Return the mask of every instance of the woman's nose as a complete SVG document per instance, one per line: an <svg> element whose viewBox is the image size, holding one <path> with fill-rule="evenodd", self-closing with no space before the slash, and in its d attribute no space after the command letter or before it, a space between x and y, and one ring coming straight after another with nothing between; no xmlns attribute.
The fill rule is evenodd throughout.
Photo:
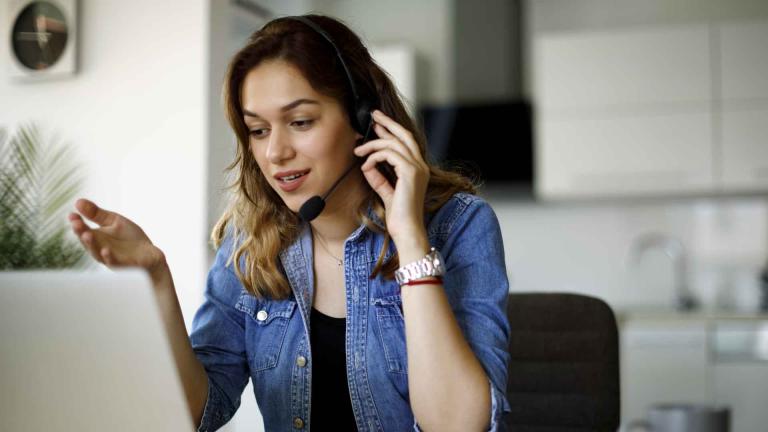
<svg viewBox="0 0 768 432"><path fill-rule="evenodd" d="M293 150L290 141L290 139L283 131L278 131L276 127L270 134L266 155L267 159L271 162L277 164L293 155Z"/></svg>

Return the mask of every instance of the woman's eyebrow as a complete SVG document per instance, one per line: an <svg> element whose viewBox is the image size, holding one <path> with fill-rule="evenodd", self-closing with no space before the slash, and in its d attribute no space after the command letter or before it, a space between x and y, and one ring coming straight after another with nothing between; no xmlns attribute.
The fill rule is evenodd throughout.
<svg viewBox="0 0 768 432"><path fill-rule="evenodd" d="M298 99L286 105L281 108L281 112L286 112L302 104L314 104L319 105L319 101L309 99L301 98L303 99ZM243 112L245 116L253 117L258 118L262 118L257 114L249 111L243 108Z"/></svg>

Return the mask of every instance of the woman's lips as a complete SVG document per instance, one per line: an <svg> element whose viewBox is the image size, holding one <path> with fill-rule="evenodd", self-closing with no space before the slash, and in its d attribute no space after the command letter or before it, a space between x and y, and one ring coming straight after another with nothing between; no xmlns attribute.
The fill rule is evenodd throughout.
<svg viewBox="0 0 768 432"><path fill-rule="evenodd" d="M289 181L285 181L278 179L278 185L283 191L288 192L294 191L302 185L310 173L308 171L307 173L296 179Z"/></svg>

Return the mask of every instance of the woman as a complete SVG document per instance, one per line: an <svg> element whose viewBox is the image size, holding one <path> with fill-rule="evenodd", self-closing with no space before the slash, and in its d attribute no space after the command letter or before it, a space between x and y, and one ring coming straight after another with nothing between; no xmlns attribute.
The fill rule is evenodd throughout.
<svg viewBox="0 0 768 432"><path fill-rule="evenodd" d="M277 18L256 32L230 62L223 91L228 119L238 139L237 155L228 169L238 169L232 199L210 236L218 254L208 276L204 302L194 316L191 334L187 337L170 272L162 252L129 219L82 199L76 203L78 211L101 227L91 230L76 213L71 214L72 228L95 259L110 267L139 266L146 268L153 280L194 419L200 431L213 431L228 422L240 405L240 396L250 377L267 430L350 430L373 431L433 430L503 430L502 414L510 409L506 399L508 324L505 316L508 287L501 234L495 212L476 194L476 185L462 175L442 170L426 161L426 140L409 116L389 77L372 59L357 35L340 21L323 15ZM305 203L314 196L323 194L327 202L318 214L307 216ZM426 261L437 265L419 273L408 272Z"/></svg>

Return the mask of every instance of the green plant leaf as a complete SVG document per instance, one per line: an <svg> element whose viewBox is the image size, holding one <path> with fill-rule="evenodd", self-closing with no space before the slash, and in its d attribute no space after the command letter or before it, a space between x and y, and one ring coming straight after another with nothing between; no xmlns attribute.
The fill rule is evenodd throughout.
<svg viewBox="0 0 768 432"><path fill-rule="evenodd" d="M87 263L85 250L75 238L67 239L66 235L70 228L66 217L68 206L79 193L83 180L80 169L73 161L71 146L61 144L54 140L45 144L38 127L33 122L19 127L15 134L10 137L4 129L0 129L0 270L13 269L84 267Z"/></svg>

